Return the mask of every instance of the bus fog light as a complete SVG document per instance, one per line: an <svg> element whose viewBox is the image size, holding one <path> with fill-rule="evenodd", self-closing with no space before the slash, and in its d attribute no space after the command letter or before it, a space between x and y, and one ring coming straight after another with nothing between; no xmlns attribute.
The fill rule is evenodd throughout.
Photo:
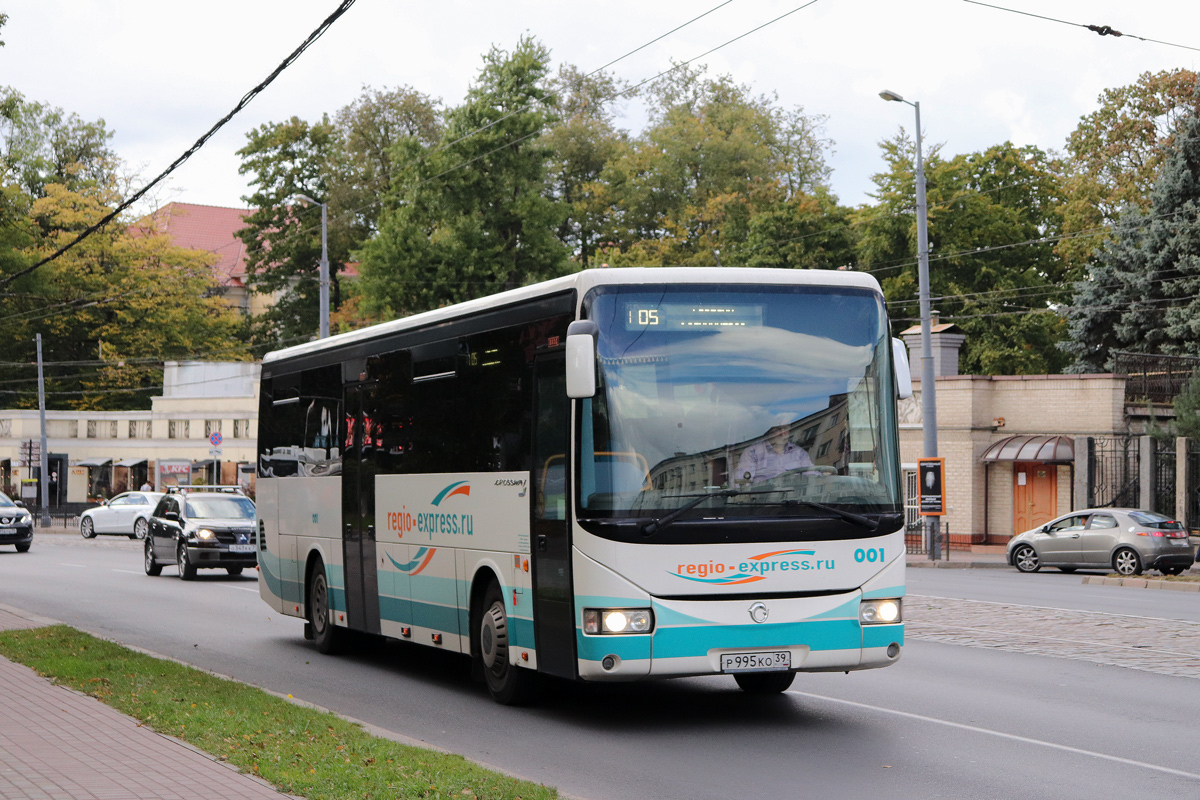
<svg viewBox="0 0 1200 800"><path fill-rule="evenodd" d="M653 629L653 617L650 609L585 609L583 615L583 629L585 634L600 635L648 633Z"/></svg>
<svg viewBox="0 0 1200 800"><path fill-rule="evenodd" d="M889 624L901 622L901 599L896 599L885 599L865 600L860 603L860 622L865 625L878 624Z"/></svg>

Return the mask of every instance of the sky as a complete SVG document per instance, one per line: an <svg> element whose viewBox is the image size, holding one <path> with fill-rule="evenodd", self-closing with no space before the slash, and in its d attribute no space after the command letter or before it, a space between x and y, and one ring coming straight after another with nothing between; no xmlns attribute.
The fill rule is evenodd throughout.
<svg viewBox="0 0 1200 800"><path fill-rule="evenodd" d="M1134 83L1142 72L1200 67L1200 2L1175 0L1136 4L1111 0L995 0L994 5L1074 23L1069 25L958 0L814 0L719 0L609 0L597 4L541 0L424 0L359 0L303 55L150 196L155 200L242 207L250 189L236 153L254 127L296 116L313 122L352 102L366 85L379 89L406 85L455 106L462 101L491 46L510 50L522 34L530 33L551 49L554 67L568 62L588 72L623 56L704 13L704 17L621 60L608 69L634 84L770 23L696 61L763 94L776 94L781 105L825 116L833 190L845 204L871 203L872 175L883 168L878 142L914 127L914 108L878 98L884 88L920 103L925 145L940 144L944 155L974 152L1005 141L1059 151L1083 116L1095 110L1102 90ZM91 121L102 117L114 135L113 147L142 185L164 170L292 52L340 4L335 0L207 0L197 4L164 0L5 0L0 7L10 18L0 32L0 84ZM635 134L645 122L639 105L628 102L618 123ZM1100 36L1078 25L1109 25L1126 37ZM1142 42L1130 35L1179 45Z"/></svg>

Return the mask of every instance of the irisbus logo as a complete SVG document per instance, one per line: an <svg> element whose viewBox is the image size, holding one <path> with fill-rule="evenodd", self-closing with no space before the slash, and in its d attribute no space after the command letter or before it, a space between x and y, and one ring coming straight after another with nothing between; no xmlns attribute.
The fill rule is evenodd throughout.
<svg viewBox="0 0 1200 800"><path fill-rule="evenodd" d="M395 532L399 539L415 530L419 533L425 533L431 540L435 533L473 536L473 514L449 512L441 509L442 503L456 496L470 497L470 483L466 481L457 481L448 485L436 494L429 505L440 510L422 513L410 513L404 505L400 511L386 513L386 524L388 532Z"/></svg>
<svg viewBox="0 0 1200 800"><path fill-rule="evenodd" d="M735 564L714 561L679 564L676 571L668 574L688 580L714 585L729 585L746 584L764 580L770 574L788 572L827 571L834 569L834 559L815 559L815 550L787 550L759 554Z"/></svg>

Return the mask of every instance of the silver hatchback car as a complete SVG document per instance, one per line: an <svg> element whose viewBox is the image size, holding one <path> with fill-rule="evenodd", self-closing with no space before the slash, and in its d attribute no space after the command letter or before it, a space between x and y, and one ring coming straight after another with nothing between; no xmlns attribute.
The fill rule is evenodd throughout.
<svg viewBox="0 0 1200 800"><path fill-rule="evenodd" d="M1169 575L1180 574L1195 562L1186 529L1181 523L1161 514L1145 510L1102 508L1076 511L1013 537L1007 545L1007 562L1022 572L1032 573L1044 566L1055 567L1065 572L1081 569L1111 569L1124 576L1139 575L1145 569L1154 569Z"/></svg>

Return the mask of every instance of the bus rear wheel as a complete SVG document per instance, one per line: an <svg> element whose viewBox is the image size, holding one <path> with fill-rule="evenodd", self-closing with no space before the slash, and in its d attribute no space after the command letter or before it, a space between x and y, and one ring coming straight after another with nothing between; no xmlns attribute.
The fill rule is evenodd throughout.
<svg viewBox="0 0 1200 800"><path fill-rule="evenodd" d="M323 654L336 654L342 650L346 632L333 623L330 605L330 593L323 562L316 561L309 577L306 610L315 643L319 652Z"/></svg>
<svg viewBox="0 0 1200 800"><path fill-rule="evenodd" d="M752 673L737 673L733 676L739 687L748 694L760 695L777 694L786 691L792 683L795 676L795 672L754 672Z"/></svg>
<svg viewBox="0 0 1200 800"><path fill-rule="evenodd" d="M482 661L484 676L490 693L494 700L505 705L520 705L532 699L535 693L537 675L532 671L518 667L510 663L510 627L504 600L499 586L493 581L486 590L477 620L475 649Z"/></svg>

